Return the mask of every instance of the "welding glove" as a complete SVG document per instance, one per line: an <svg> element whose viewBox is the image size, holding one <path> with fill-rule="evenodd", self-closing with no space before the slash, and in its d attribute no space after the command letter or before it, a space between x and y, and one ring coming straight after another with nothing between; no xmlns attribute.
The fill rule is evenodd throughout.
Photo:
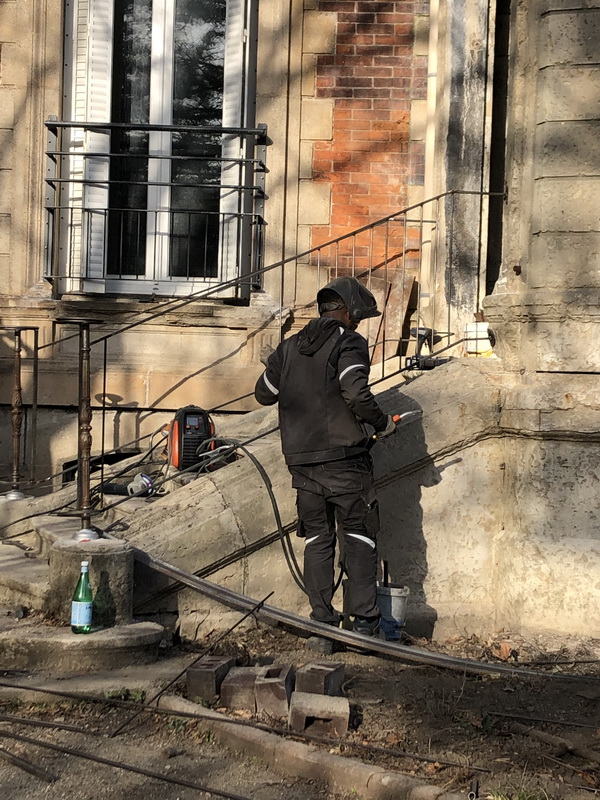
<svg viewBox="0 0 600 800"><path fill-rule="evenodd" d="M396 429L396 423L391 415L387 415L387 423L386 427L382 430L377 432L376 435L378 439L384 438L394 433Z"/></svg>

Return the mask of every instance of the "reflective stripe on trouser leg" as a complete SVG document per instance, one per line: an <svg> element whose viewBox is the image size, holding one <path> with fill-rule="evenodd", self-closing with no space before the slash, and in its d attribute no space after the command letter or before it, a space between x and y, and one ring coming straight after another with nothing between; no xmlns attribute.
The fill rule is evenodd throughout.
<svg viewBox="0 0 600 800"><path fill-rule="evenodd" d="M303 525L306 539L304 554L304 581L308 597L312 610L311 617L318 621L337 624L339 616L332 606L336 536L332 510L325 497L299 488L297 494L298 513Z"/></svg>
<svg viewBox="0 0 600 800"><path fill-rule="evenodd" d="M371 618L380 616L377 604L376 582L378 558L375 537L376 526L369 525L368 517L374 508L367 501L365 495L352 495L339 496L332 499L336 506L336 515L340 536L343 537L344 559L347 574L345 608L350 615Z"/></svg>

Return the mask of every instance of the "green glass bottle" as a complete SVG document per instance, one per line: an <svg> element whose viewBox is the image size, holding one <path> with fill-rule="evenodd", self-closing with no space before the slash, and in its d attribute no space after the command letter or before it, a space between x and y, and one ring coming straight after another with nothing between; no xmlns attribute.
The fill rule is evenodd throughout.
<svg viewBox="0 0 600 800"><path fill-rule="evenodd" d="M89 579L89 561L81 561L81 573L72 598L71 611L71 629L73 633L80 634L89 633L91 628L93 597Z"/></svg>

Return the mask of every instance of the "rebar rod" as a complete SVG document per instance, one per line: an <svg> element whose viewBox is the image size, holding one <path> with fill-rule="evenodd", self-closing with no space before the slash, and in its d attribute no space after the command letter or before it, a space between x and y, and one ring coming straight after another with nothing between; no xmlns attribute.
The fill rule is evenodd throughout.
<svg viewBox="0 0 600 800"><path fill-rule="evenodd" d="M160 781L190 788L230 800L251 800L244 796L226 792L198 783L165 775L120 761L105 758L77 749L51 743L0 729L0 735L18 741L64 754L70 755L97 763L149 777Z"/></svg>
<svg viewBox="0 0 600 800"><path fill-rule="evenodd" d="M0 758L2 758L9 763L20 768L29 773L50 783L55 781L58 777L27 760L10 752L4 748L0 746Z"/></svg>
<svg viewBox="0 0 600 800"><path fill-rule="evenodd" d="M216 722L242 727L247 727L282 736L323 744L329 747L341 746L363 752L376 753L391 757L412 759L429 763L436 763L448 766L466 768L478 772L489 773L493 771L488 768L442 759L433 755L424 755L394 748L387 748L363 742L355 742L351 740L335 739L299 731L295 731L261 722L256 722L222 715ZM170 709L163 706L150 706L146 704L140 707L139 703L111 698L90 696L77 693L54 690L37 687L27 687L0 681L0 687L14 688L43 693L64 698L129 708L138 707L141 712L163 716L172 716L196 720L215 721L215 717L210 715L200 708L197 712L178 709ZM102 735L95 731L65 724L22 718L10 715L0 715L0 721L7 721L35 726L53 728L95 736Z"/></svg>
<svg viewBox="0 0 600 800"><path fill-rule="evenodd" d="M508 676L529 679L538 677L557 679L586 680L590 676L569 675L553 673L538 673L503 664L497 664L466 659L406 646L330 626L266 604L255 613L258 617L273 623L314 635L340 642L349 646L405 661L445 668L471 674L500 674ZM228 607L240 610L251 610L257 605L255 600L239 593L197 577L190 573L154 557L142 550L132 547L136 559L152 569L176 579L204 595Z"/></svg>
<svg viewBox="0 0 600 800"><path fill-rule="evenodd" d="M188 669L210 653L215 647L219 643L226 638L242 623L250 616L257 612L274 593L272 590L264 599L258 602L228 629L223 633L208 647L197 657L171 680L148 701L134 714L118 726L108 737L113 738L143 712L144 708L151 706L155 702L175 683L186 673Z"/></svg>

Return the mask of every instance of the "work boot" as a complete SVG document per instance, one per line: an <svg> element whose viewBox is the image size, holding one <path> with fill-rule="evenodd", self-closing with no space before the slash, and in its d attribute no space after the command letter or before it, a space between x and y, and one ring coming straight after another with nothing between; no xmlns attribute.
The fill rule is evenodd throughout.
<svg viewBox="0 0 600 800"><path fill-rule="evenodd" d="M315 635L308 638L305 643L305 647L318 653L324 655L331 655L334 651L335 645L336 643L332 640L321 636ZM339 628L339 622L335 623L324 623L336 628Z"/></svg>
<svg viewBox="0 0 600 800"><path fill-rule="evenodd" d="M379 635L380 625L380 617L372 618L368 618L354 617L352 628L353 631L362 635L371 637Z"/></svg>
<svg viewBox="0 0 600 800"><path fill-rule="evenodd" d="M306 640L305 645L306 648L322 655L331 655L334 650L334 641L320 636L311 636Z"/></svg>

